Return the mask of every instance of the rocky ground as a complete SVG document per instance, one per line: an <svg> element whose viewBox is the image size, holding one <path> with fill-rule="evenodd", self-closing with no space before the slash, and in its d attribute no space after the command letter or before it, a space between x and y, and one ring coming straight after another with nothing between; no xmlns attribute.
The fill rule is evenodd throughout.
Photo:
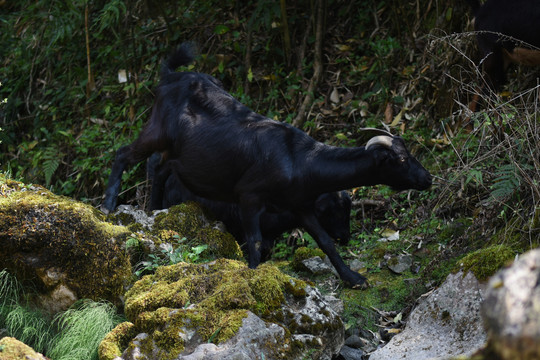
<svg viewBox="0 0 540 360"><path fill-rule="evenodd" d="M65 310L78 299L109 300L123 310L126 320L105 337L99 348L100 359L305 359L424 359L461 357L488 358L494 354L504 359L515 359L516 351L524 360L537 358L539 337L538 288L540 253L535 250L520 257L512 267L503 270L488 281L479 281L470 268L449 275L443 283L418 298L407 314L377 309L379 331L347 325L350 296L361 296L372 290L329 293L328 288L340 288L340 282L320 252L302 250L292 263L268 262L253 270L247 268L238 245L219 223L208 218L196 204L184 204L151 216L128 207L107 218L96 209L68 198L57 196L42 188L2 179L0 262L24 284L34 284L37 290L32 303L52 314ZM5 336L0 343L3 359L15 359L22 350L32 359L44 358ZM397 274L412 266L411 255L402 255L384 265ZM372 283L372 288L388 286L382 283ZM362 270L362 261L350 264ZM196 257L193 249L204 248ZM471 260L464 259L462 269Z"/></svg>

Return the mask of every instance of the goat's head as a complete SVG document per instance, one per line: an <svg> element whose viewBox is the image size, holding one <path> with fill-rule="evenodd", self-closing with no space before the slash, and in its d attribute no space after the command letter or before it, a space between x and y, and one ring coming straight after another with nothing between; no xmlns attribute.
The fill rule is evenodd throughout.
<svg viewBox="0 0 540 360"><path fill-rule="evenodd" d="M426 190L432 185L432 179L430 173L424 168L416 158L409 153L402 138L388 133L376 136L370 139L366 146L366 150L372 151L376 167L382 184L386 184L397 190L415 189L420 190Z"/></svg>
<svg viewBox="0 0 540 360"><path fill-rule="evenodd" d="M326 193L319 196L315 203L315 211L320 223L334 240L338 240L342 244L347 244L350 239L350 214L352 203L350 195L345 191Z"/></svg>

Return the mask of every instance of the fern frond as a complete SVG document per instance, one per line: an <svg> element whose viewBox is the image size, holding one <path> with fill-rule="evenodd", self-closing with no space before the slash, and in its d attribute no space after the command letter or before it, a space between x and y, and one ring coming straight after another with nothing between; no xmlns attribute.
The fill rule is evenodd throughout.
<svg viewBox="0 0 540 360"><path fill-rule="evenodd" d="M56 149L52 147L45 148L43 155L43 171L45 178L46 186L49 186L53 175L56 171L60 164L60 160L61 156Z"/></svg>
<svg viewBox="0 0 540 360"><path fill-rule="evenodd" d="M521 184L521 177L517 168L514 164L505 164L500 166L495 173L494 183L491 187L491 195L497 199L501 199L509 197L513 195L519 188Z"/></svg>

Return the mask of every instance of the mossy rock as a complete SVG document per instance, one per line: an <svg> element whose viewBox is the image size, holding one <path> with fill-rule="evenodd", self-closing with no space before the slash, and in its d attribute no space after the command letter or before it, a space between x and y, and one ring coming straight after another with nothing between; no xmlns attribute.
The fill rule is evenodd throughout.
<svg viewBox="0 0 540 360"><path fill-rule="evenodd" d="M35 351L30 347L14 338L10 337L5 337L0 340L0 359L5 360L18 360L22 359L35 360L46 360L46 358L41 354Z"/></svg>
<svg viewBox="0 0 540 360"><path fill-rule="evenodd" d="M128 345L132 338L137 335L135 325L129 322L123 322L118 325L110 332L106 336L101 342L98 349L98 355L100 360L112 360L121 356L123 351Z"/></svg>
<svg viewBox="0 0 540 360"><path fill-rule="evenodd" d="M168 242L174 245L178 238L185 239L184 245L191 247L203 245L207 245L210 253L214 258L243 259L243 254L239 245L231 234L223 230L219 227L219 223L209 219L199 204L192 201L171 207L168 212L159 213L156 217L153 228L153 233L159 237L162 242Z"/></svg>
<svg viewBox="0 0 540 360"><path fill-rule="evenodd" d="M39 294L38 298L47 309L54 312L70 306L76 299L85 298L96 300L105 299L119 305L125 288L131 281L131 266L123 246L129 234L126 228L109 224L104 221L104 215L98 210L90 206L66 197L56 195L40 186L26 185L5 179L0 179L1 192L0 199L0 268L6 268L23 284L31 284Z"/></svg>
<svg viewBox="0 0 540 360"><path fill-rule="evenodd" d="M290 264L293 269L297 271L305 271L306 267L303 265L302 261L318 256L323 260L326 256L322 250L318 248L314 249L305 247L300 247L294 252L293 259Z"/></svg>
<svg viewBox="0 0 540 360"><path fill-rule="evenodd" d="M503 245L494 245L486 248L477 250L467 255L460 261L458 261L457 266L454 270L455 272L462 270L465 274L470 271L474 274L479 281L486 281L499 270L510 263L514 259L516 254L510 247Z"/></svg>
<svg viewBox="0 0 540 360"><path fill-rule="evenodd" d="M188 202L170 207L167 212L163 212L156 215L153 230L157 234L165 230L170 230L175 231L183 237L192 238L196 237L200 229L209 225L210 223L200 205L194 202Z"/></svg>
<svg viewBox="0 0 540 360"><path fill-rule="evenodd" d="M277 267L267 264L262 264L256 269L250 269L243 263L235 260L220 259L206 264L192 264L184 263L158 268L155 274L142 277L126 294L125 312L127 319L133 323L138 333L148 334L142 347L156 345L160 353L156 355L161 359L175 359L182 353L194 338L199 339L198 343L210 343L219 344L233 337L242 325L244 319L251 313L268 322L283 322L298 315L293 309L283 310L283 305L292 299L300 303L306 303L307 283L282 273ZM321 336L329 330L328 325L323 325L303 314L300 322L283 326L286 337L283 341L287 342L290 351L297 350L299 345L295 345L291 333L295 330L310 331ZM336 314L337 323L332 325L333 331L343 331L343 324ZM325 316L329 316L329 311L324 309ZM115 336L107 338L115 342ZM116 348L110 344L106 348ZM123 347L117 344L117 350Z"/></svg>

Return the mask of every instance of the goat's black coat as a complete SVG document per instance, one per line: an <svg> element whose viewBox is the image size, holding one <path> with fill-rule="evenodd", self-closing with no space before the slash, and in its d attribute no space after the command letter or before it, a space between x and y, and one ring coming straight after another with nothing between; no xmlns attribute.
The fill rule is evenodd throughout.
<svg viewBox="0 0 540 360"><path fill-rule="evenodd" d="M238 204L249 255L249 266L254 269L260 262L261 233L260 216L266 211L290 211L300 220L302 227L308 231L329 258L342 279L354 287L365 287L366 279L346 266L336 250L333 241L318 221L315 210L316 199L323 194L365 185L386 184L399 190L408 189L424 190L431 186L431 176L407 150L402 138L391 137L392 146L374 144L370 147L346 148L333 147L316 141L305 133L291 125L271 120L255 113L235 99L223 89L218 81L209 75L191 72L173 73L174 69L192 58L185 44L163 65L162 78L149 122L135 142L117 151L103 205L104 210L110 211L115 208L120 187L121 175L126 166L140 162L155 152L167 153L182 183L192 192L201 197Z"/></svg>
<svg viewBox="0 0 540 360"><path fill-rule="evenodd" d="M525 47L532 46L540 49L540 3L536 0L487 0L482 6L478 0L467 0L472 9L475 19L475 30L479 32L477 36L478 45L483 57L483 66L488 84L493 89L497 91L506 83L506 70L511 61L520 61L512 58L511 54L516 47Z"/></svg>
<svg viewBox="0 0 540 360"><path fill-rule="evenodd" d="M223 222L228 230L239 242L243 247L246 243L240 215L240 208L237 204L205 199L194 194L182 184L179 178L174 172L171 163L166 162L160 165L161 156L150 156L148 169L149 177L152 181L151 210L168 208L174 205L189 201L197 202L210 212L217 219ZM350 238L350 222L351 198L345 190L340 192L326 193L319 196L315 202L316 217L327 234L335 240L339 240L341 244L346 244ZM290 231L302 225L300 220L290 211L271 212L267 210L261 214L260 221L262 241L261 250L261 259L266 260L270 254L274 244L274 240L285 232Z"/></svg>

